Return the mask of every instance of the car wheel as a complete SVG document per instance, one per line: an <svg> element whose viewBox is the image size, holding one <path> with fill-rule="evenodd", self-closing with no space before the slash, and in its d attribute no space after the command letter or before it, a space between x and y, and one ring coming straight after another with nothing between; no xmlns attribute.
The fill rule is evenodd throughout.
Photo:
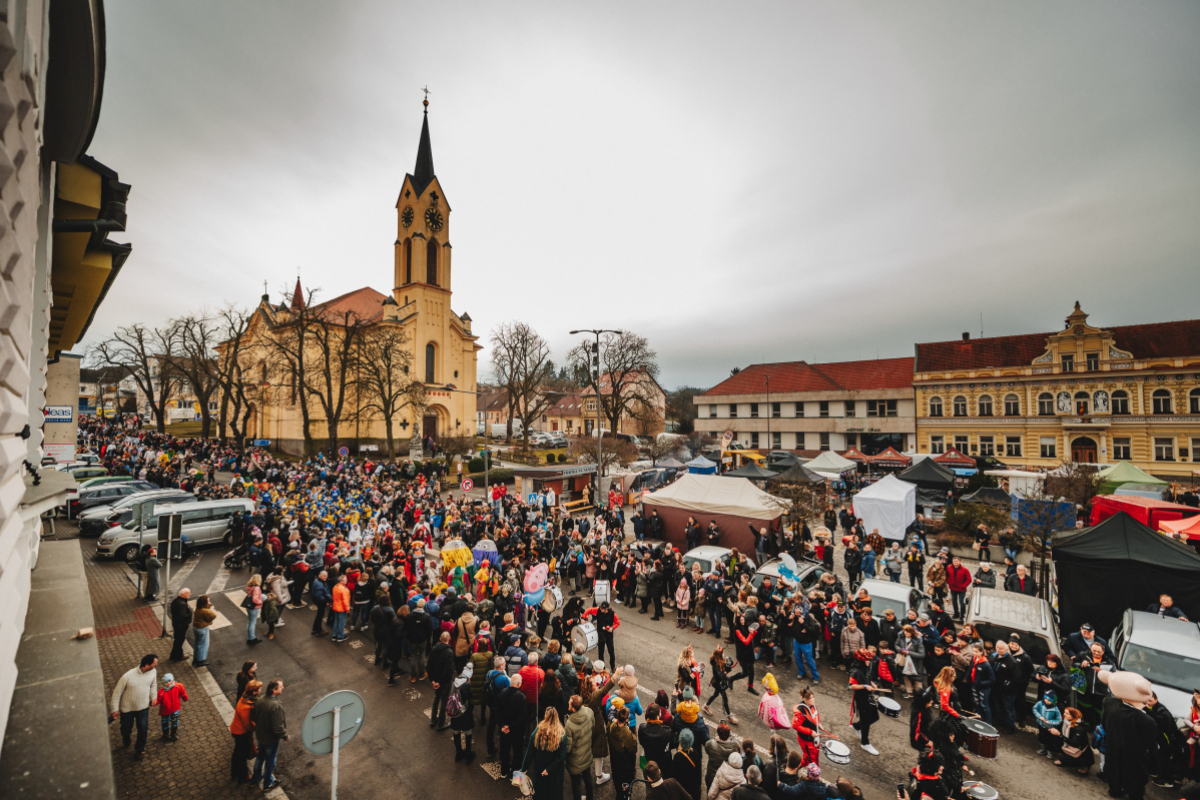
<svg viewBox="0 0 1200 800"><path fill-rule="evenodd" d="M227 531L222 540L222 543L229 547L232 543L232 531Z"/></svg>
<svg viewBox="0 0 1200 800"><path fill-rule="evenodd" d="M136 561L137 553L137 548L133 545L128 545L122 548L116 553L117 558L130 564L134 563Z"/></svg>

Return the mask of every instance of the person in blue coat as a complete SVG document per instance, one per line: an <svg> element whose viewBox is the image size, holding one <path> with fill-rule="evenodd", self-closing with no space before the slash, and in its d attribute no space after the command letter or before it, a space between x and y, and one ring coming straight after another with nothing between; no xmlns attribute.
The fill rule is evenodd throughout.
<svg viewBox="0 0 1200 800"><path fill-rule="evenodd" d="M332 594L328 584L328 573L322 570L312 582L310 589L311 597L317 608L312 629L312 635L323 635L325 632L322 625L326 609L332 601Z"/></svg>

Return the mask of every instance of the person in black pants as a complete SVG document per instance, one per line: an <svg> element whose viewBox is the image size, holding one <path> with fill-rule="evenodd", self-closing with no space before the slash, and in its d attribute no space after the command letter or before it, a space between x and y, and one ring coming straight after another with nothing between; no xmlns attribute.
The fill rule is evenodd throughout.
<svg viewBox="0 0 1200 800"><path fill-rule="evenodd" d="M395 612L391 605L391 598L386 594L380 597L380 602L372 608L369 614L375 641L375 663L381 669L385 668L389 660L388 651L388 645L391 633L391 620L395 618Z"/></svg>
<svg viewBox="0 0 1200 800"><path fill-rule="evenodd" d="M608 602L604 601L596 608L589 609L584 612L583 617L594 616L599 640L598 649L598 657L603 660L606 646L609 654L609 664L616 670L616 662L614 646L614 633L620 623L618 618ZM661 602L656 596L656 614L661 614L660 606Z"/></svg>
<svg viewBox="0 0 1200 800"><path fill-rule="evenodd" d="M191 626L193 614L189 604L190 590L184 587L170 605L170 614L173 633L173 646L170 656L170 661L181 661L185 658L183 648L187 631Z"/></svg>
<svg viewBox="0 0 1200 800"><path fill-rule="evenodd" d="M430 726L440 731L449 727L446 718L446 706L455 676L454 652L450 645L450 631L443 631L438 642L430 652L427 669L434 692Z"/></svg>
<svg viewBox="0 0 1200 800"><path fill-rule="evenodd" d="M853 693L852 706L852 717L856 720L850 725L860 733L862 749L873 755L880 754L869 742L869 733L871 725L879 719L879 713L874 692L878 689L871 676L871 658L870 651L864 648L854 654L852 663L849 670L849 687Z"/></svg>
<svg viewBox="0 0 1200 800"><path fill-rule="evenodd" d="M500 776L504 779L511 779L513 766L521 764L523 759L527 711L527 702L521 690L521 677L517 675L509 676L496 676L495 683L498 690L495 713L493 717L499 727L499 748Z"/></svg>
<svg viewBox="0 0 1200 800"><path fill-rule="evenodd" d="M657 620L663 618L662 603L662 597L665 584L665 577L663 571L661 561L654 561L654 569L650 572L648 580L648 586L654 605L654 614L651 620Z"/></svg>
<svg viewBox="0 0 1200 800"><path fill-rule="evenodd" d="M855 542L851 541L848 545L844 553L844 566L848 576L847 587L852 593L859 582L861 572L862 558L862 554Z"/></svg>
<svg viewBox="0 0 1200 800"><path fill-rule="evenodd" d="M741 678L747 678L747 690L754 695L758 695L758 691L754 687L755 660L754 651L760 630L756 625L752 631L744 614L738 614L737 623L733 631L736 642L736 649L737 659L740 670L737 674L728 676L729 685Z"/></svg>
<svg viewBox="0 0 1200 800"><path fill-rule="evenodd" d="M329 574L325 571L321 571L310 587L311 596L316 608L312 630L312 635L324 635L323 622L326 608L332 600L331 590L327 583Z"/></svg>

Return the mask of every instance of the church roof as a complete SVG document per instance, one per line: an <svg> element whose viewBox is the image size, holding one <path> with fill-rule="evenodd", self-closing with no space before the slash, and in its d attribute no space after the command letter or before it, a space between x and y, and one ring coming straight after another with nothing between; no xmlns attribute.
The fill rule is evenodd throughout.
<svg viewBox="0 0 1200 800"><path fill-rule="evenodd" d="M428 113L426 108L422 126L416 162L413 173L409 176L417 195L420 196L434 179L435 175L428 123Z"/></svg>
<svg viewBox="0 0 1200 800"><path fill-rule="evenodd" d="M370 287L363 287L334 298L318 305L313 309L329 313L332 317L343 318L347 314L351 314L360 321L371 321L381 316L384 302L390 295L385 295Z"/></svg>
<svg viewBox="0 0 1200 800"><path fill-rule="evenodd" d="M299 312L303 310L305 305L303 290L298 276L295 286L291 303L291 310L295 312Z"/></svg>

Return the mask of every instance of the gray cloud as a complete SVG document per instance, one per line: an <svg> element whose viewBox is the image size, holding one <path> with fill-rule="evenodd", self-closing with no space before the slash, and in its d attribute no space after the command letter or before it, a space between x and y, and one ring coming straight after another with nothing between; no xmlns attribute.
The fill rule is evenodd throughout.
<svg viewBox="0 0 1200 800"><path fill-rule="evenodd" d="M565 356L574 326L628 327L648 336L661 355L665 384L713 384L735 366L763 360L872 358L910 354L914 343L978 332L981 311L987 335L1054 329L1077 298L1101 325L1194 317L1200 215L1200 7L1193 3L1052 2L1035 4L762 4L741 7L622 3L587 8L557 5L241 3L170 4L108 3L109 67L101 121L91 152L133 185L128 236L136 250L93 324L92 339L135 317L154 322L203 306L256 302L266 279L274 294L300 274L327 297L367 284L390 288L396 193L415 156L422 85L429 84L435 165L452 207L456 310L470 312L480 333L510 317L528 320Z"/></svg>

